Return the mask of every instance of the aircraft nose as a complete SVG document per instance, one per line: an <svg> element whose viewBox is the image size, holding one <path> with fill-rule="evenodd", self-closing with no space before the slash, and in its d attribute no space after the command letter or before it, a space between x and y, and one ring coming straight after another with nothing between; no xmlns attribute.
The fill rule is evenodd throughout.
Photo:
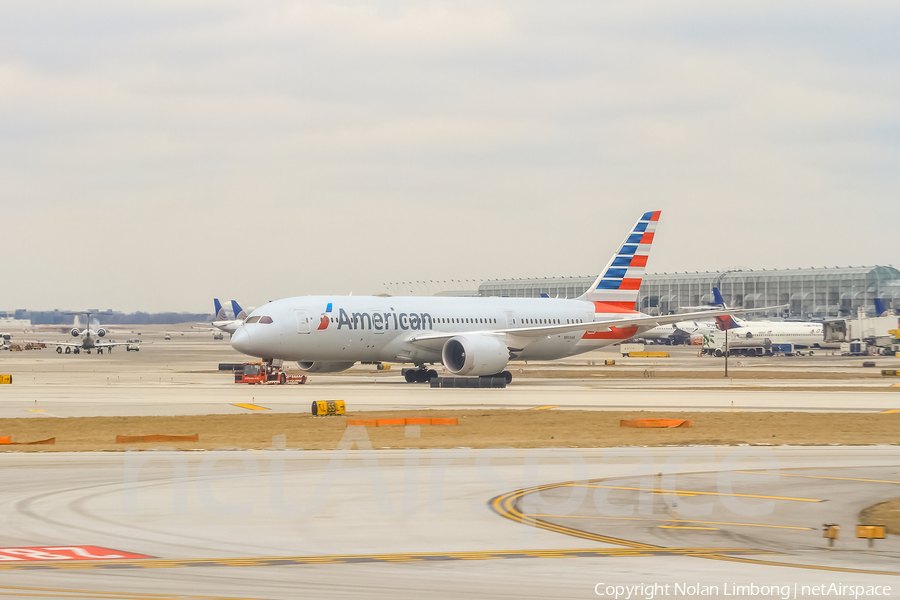
<svg viewBox="0 0 900 600"><path fill-rule="evenodd" d="M231 344L234 349L245 354L251 354L250 349L250 336L245 327L241 326L236 330L231 339Z"/></svg>

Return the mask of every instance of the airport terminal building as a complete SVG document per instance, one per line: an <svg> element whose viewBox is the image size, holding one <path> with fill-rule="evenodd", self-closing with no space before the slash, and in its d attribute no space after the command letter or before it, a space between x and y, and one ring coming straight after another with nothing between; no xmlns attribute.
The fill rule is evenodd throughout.
<svg viewBox="0 0 900 600"><path fill-rule="evenodd" d="M718 285L726 302L735 307L752 308L781 305L790 305L784 313L774 311L765 316L819 318L854 315L861 306L870 314L874 314L874 298L882 298L889 308L900 309L900 271L891 266L864 266L860 267L759 270L742 269L725 271L645 274L640 289L637 309L650 314L669 314L704 305L712 301L712 288ZM539 297L544 293L550 297L573 298L583 294L597 276L529 279L489 280L478 287L478 296Z"/></svg>

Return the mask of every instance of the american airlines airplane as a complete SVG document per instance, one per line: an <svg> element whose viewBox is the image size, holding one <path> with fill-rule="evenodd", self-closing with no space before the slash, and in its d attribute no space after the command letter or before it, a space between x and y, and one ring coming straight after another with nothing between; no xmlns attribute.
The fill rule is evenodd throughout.
<svg viewBox="0 0 900 600"><path fill-rule="evenodd" d="M643 331L660 325L741 312L724 308L692 314L650 316L633 310L661 211L644 212L587 293L575 299L479 297L466 298L420 297L310 296L281 299L255 309L233 334L231 344L238 351L256 357L297 361L301 369L313 373L338 372L349 368L358 361L381 361L414 363L419 369L406 372L407 382L426 382L438 374L425 366L440 363L451 373L460 376L503 375L508 383L513 378L506 368L510 360L547 360L568 357L626 340Z"/></svg>

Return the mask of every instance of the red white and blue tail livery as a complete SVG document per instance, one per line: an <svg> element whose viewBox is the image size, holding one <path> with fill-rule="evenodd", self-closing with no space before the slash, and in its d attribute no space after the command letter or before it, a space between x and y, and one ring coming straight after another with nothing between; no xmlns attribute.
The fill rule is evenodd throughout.
<svg viewBox="0 0 900 600"><path fill-rule="evenodd" d="M637 299L652 243L661 211L652 211L643 214L595 282L581 298L603 305L598 307L597 312L633 312Z"/></svg>

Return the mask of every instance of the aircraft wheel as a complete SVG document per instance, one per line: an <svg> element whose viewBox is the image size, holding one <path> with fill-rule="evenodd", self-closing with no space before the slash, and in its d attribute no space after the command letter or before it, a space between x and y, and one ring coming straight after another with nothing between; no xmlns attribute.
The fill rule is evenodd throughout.
<svg viewBox="0 0 900 600"><path fill-rule="evenodd" d="M499 374L505 378L507 385L510 384L513 378L511 372L507 371L504 371Z"/></svg>
<svg viewBox="0 0 900 600"><path fill-rule="evenodd" d="M70 347L66 347L65 349L65 353L68 354L72 353L71 352L71 348Z"/></svg>
<svg viewBox="0 0 900 600"><path fill-rule="evenodd" d="M408 370L405 374L405 379L407 383L415 383L417 380L417 371L415 370Z"/></svg>
<svg viewBox="0 0 900 600"><path fill-rule="evenodd" d="M428 382L432 379L438 377L438 372L437 374L436 370L431 369L426 372L426 382Z"/></svg>
<svg viewBox="0 0 900 600"><path fill-rule="evenodd" d="M62 354L63 350L62 351L62 347L58 346L57 345L56 351L58 354Z"/></svg>

